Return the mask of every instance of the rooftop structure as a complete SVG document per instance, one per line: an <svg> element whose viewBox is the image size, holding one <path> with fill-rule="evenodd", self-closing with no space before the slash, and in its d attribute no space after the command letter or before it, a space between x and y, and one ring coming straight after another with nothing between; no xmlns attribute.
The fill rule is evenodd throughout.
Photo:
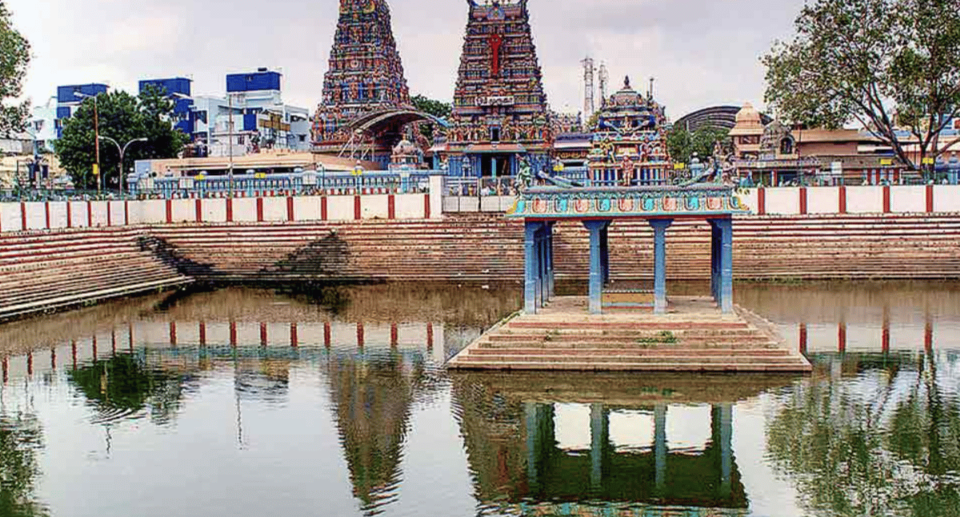
<svg viewBox="0 0 960 517"><path fill-rule="evenodd" d="M625 80L623 88L606 100L597 117L597 123L593 130L593 145L589 155L590 174L594 183L626 186L660 184L667 182L670 164L666 147L664 127L666 120L664 108L652 99L652 93L645 96L632 88L628 76Z"/></svg>

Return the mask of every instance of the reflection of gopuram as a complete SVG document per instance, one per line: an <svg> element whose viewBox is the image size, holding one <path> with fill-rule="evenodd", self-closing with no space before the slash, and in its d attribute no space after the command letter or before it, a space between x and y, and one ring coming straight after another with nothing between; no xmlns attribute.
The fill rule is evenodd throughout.
<svg viewBox="0 0 960 517"><path fill-rule="evenodd" d="M734 382L723 377L647 377L604 375L558 380L556 376L527 374L504 376L472 374L454 377L454 401L463 409L460 423L480 504L515 507L533 507L547 514L578 514L575 507L597 505L608 508L624 508L639 504L659 506L747 510L748 501L732 451L732 405L790 381L786 378L752 377ZM674 408L683 405L710 405L710 418L701 422L683 422L684 428L709 428L709 440L701 447L672 450L668 445L667 423ZM589 447L584 450L559 448L556 412L559 404L589 406L589 429L565 429L569 432L589 433ZM611 416L627 414L645 419L652 429L630 428L638 433L652 435L651 443L641 446L618 446L611 437Z"/></svg>

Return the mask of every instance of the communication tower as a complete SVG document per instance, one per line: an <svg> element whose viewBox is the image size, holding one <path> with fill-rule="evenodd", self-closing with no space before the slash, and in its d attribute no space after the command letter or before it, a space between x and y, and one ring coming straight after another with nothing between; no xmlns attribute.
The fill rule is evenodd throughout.
<svg viewBox="0 0 960 517"><path fill-rule="evenodd" d="M599 69L599 83L600 87L601 107L605 104L607 97L608 93L609 75L606 65L602 62Z"/></svg>
<svg viewBox="0 0 960 517"><path fill-rule="evenodd" d="M595 111L595 66L593 58L587 57L582 62L584 69L584 81L585 91L583 121L589 121Z"/></svg>

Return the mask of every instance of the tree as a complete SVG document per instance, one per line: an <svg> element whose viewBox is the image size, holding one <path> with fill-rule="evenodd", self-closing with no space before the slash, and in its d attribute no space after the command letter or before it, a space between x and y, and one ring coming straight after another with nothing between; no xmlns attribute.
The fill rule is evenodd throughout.
<svg viewBox="0 0 960 517"><path fill-rule="evenodd" d="M161 92L148 88L139 98L121 91L98 95L97 101L100 135L114 139L121 145L138 138L148 138L147 142L132 144L124 155L125 170L129 170L129 165L137 160L175 158L182 149L187 137L172 127L172 118L174 103ZM55 149L61 164L79 188L96 188L97 180L91 173L92 167L96 162L95 149L94 104L93 99L86 99L70 119L65 121L61 138L55 142ZM115 145L106 141L100 141L101 173L105 175L104 182L110 188L119 187L119 154Z"/></svg>
<svg viewBox="0 0 960 517"><path fill-rule="evenodd" d="M0 0L0 135L22 131L29 107L27 102L11 105L9 101L17 99L22 93L23 82L30 59L30 46L26 39L12 27L11 16L4 3Z"/></svg>
<svg viewBox="0 0 960 517"><path fill-rule="evenodd" d="M413 105L417 110L434 116L441 119L447 119L452 113L452 104L430 99L422 95L415 95L411 100ZM428 141L433 142L435 130L434 124L419 124L421 134L426 137Z"/></svg>
<svg viewBox="0 0 960 517"><path fill-rule="evenodd" d="M713 155L715 147L718 141L724 148L728 147L727 143L729 131L725 129L708 126L702 127L693 132L689 132L684 127L676 126L667 134L667 145L670 156L674 162L689 163L695 153L703 160Z"/></svg>
<svg viewBox="0 0 960 517"><path fill-rule="evenodd" d="M927 158L937 158L947 146L938 146L941 133L954 118L960 116L960 0L817 0L803 8L796 21L796 35L790 43L778 42L762 60L767 67L767 88L765 99L769 106L790 122L833 129L855 120L882 142L890 146L898 158L916 171ZM905 148L908 143L919 144L919 160L915 161Z"/></svg>

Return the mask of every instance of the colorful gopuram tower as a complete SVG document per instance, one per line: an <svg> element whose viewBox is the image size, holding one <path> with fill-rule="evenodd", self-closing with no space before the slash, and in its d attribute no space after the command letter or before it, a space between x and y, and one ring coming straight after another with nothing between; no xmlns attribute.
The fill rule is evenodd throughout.
<svg viewBox="0 0 960 517"><path fill-rule="evenodd" d="M542 73L532 38L527 1L490 0L481 4L475 0L468 0L469 14L455 94L446 152L449 162L449 174L456 176L465 175L487 177L513 176L518 172L521 160L526 159L534 172L547 169L553 137L542 80Z"/></svg>
<svg viewBox="0 0 960 517"><path fill-rule="evenodd" d="M317 151L337 151L351 139L351 133L344 128L357 118L375 112L409 108L411 103L400 57L393 34L390 13L386 0L340 0L340 15L323 87L323 97L314 118L312 135Z"/></svg>

